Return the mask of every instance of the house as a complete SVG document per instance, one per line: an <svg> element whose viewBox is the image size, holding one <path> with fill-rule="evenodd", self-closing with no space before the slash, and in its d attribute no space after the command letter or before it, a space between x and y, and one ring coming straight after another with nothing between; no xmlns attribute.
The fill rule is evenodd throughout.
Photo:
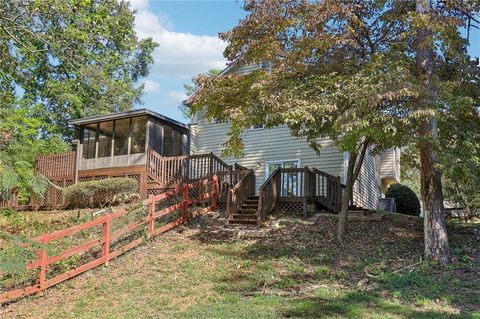
<svg viewBox="0 0 480 319"><path fill-rule="evenodd" d="M228 158L223 160L228 164L237 163L255 172L255 193L259 195L262 187L277 168L290 169L291 173L286 173L280 179L281 191L280 208L287 210L295 210L302 207L292 199L297 197L304 197L306 191L302 181L302 172L293 173L292 168L315 168L330 178L340 177L340 184L345 184L348 160L348 153L339 151L333 144L331 140L325 139L319 141L321 148L320 157L311 149L305 139L292 136L287 126L282 126L266 129L260 124L246 131L243 136L244 148L244 156L240 158ZM379 155L368 153L354 188L352 203L356 206L368 209L376 209L380 199L390 184L400 182L400 157L398 148L392 148L384 151ZM219 157L224 144L228 140L229 123L213 123L205 120L200 112L192 121L190 126L191 132L191 154L198 154L211 151ZM243 65L233 65L222 72L220 76L233 72L239 74L252 72L256 70L270 68L268 63ZM317 189L322 182L317 179L316 185ZM303 206L306 210L306 204L302 198ZM323 190L323 196L326 196L326 190ZM338 186L332 186L335 190Z"/></svg>
<svg viewBox="0 0 480 319"><path fill-rule="evenodd" d="M340 151L327 139L318 141L322 146L320 155L316 154L304 139L292 136L287 126L266 129L260 124L244 132L244 157L220 159L220 155L229 130L229 123L212 123L205 120L201 113L187 125L146 109L136 110L74 120L70 122L74 127L76 134L74 143L76 150L68 153L39 156L36 161L36 170L49 178L55 185L66 186L79 182L122 176L134 178L138 183L138 189L142 198L159 194L183 184L217 176L219 183L219 204L227 210L227 223L261 224L269 213L280 210L291 212L306 212L323 209L335 212L340 210L342 193L346 177L348 154ZM350 204L353 208L376 209L380 199L388 186L400 180L399 149L391 148L378 155L369 152L356 182ZM64 202L63 193L52 187L37 206L62 206ZM233 65L222 73L234 72L241 73L269 67L267 63L243 66Z"/></svg>
<svg viewBox="0 0 480 319"><path fill-rule="evenodd" d="M140 109L130 111L79 119L69 122L75 129L75 138L74 143L76 150L69 153L38 156L35 164L36 170L50 179L53 183L63 187L79 182L103 179L110 177L129 177L135 179L138 183L138 189L142 198L152 195L156 195L176 187L185 181L203 178L215 172L227 171L232 168L212 154L199 154L190 158L190 131L189 126L147 109ZM64 205L64 200L62 193L57 189L52 187L37 206L51 207Z"/></svg>

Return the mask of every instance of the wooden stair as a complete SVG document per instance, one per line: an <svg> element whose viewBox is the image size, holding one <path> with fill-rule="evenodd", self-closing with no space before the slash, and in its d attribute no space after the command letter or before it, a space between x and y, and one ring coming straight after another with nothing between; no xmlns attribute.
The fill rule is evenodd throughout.
<svg viewBox="0 0 480 319"><path fill-rule="evenodd" d="M228 224L234 224L253 225L257 225L258 211L258 206L259 196L249 196L245 201L245 202L241 204L240 209L228 219Z"/></svg>

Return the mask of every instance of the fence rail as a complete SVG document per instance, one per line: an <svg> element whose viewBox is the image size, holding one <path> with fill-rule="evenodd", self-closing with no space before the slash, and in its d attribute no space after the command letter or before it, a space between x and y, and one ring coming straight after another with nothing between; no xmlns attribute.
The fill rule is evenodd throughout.
<svg viewBox="0 0 480 319"><path fill-rule="evenodd" d="M193 212L192 218L197 217L208 211L217 209L218 197L218 179L215 174L212 178L188 184L184 184L173 191L150 197L143 202L147 207L145 215L142 219L124 226L112 232L112 223L132 213L122 208L115 212L75 226L52 233L46 233L32 239L42 244L38 252L39 258L27 265L27 269L39 269L37 284L22 288L4 292L0 294L0 304L28 295L40 292L59 283L100 265L108 263L112 259L139 245L144 241L143 236L135 239L127 237L128 242L119 247L111 246L116 240L137 230L141 230L142 226L146 226L146 236L151 237L160 234L188 221L189 217L189 207L200 201L210 200L210 206ZM67 236L71 236L83 231L96 228L101 227L101 235L97 238L69 248L55 255L49 255L47 247L49 243ZM76 268L57 275L51 278L47 277L49 266L80 253L85 252L97 246L99 247L100 256ZM156 228L155 222L161 217L174 215L178 210L181 215ZM179 202L157 210L157 205L174 197L181 197ZM195 197L191 197L192 190L200 190Z"/></svg>

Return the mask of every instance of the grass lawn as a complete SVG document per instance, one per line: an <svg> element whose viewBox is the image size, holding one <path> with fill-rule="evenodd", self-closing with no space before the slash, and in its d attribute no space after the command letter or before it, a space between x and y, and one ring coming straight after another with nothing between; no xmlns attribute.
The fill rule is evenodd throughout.
<svg viewBox="0 0 480 319"><path fill-rule="evenodd" d="M348 238L343 245L334 241L335 218L324 216L314 226L293 222L276 224L269 232L260 233L258 237L241 236L236 232L223 230L221 222L212 213L188 225L160 236L135 250L111 261L108 266L95 269L46 291L45 295L28 297L0 308L0 318L423 318L480 318L480 224L453 224L449 226L450 243L458 261L445 268L429 263L419 263L422 252L422 221L414 218L389 218L380 222L350 221Z"/></svg>

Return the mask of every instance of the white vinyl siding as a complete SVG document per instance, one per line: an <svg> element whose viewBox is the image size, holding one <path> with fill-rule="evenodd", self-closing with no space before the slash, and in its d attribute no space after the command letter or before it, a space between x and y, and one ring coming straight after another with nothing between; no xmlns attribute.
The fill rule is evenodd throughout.
<svg viewBox="0 0 480 319"><path fill-rule="evenodd" d="M332 145L332 141L327 139L320 140L321 150L319 155L310 148L305 138L297 138L292 136L287 125L268 129L254 129L246 130L243 134L244 156L240 158L227 158L223 160L229 164L237 163L254 170L256 177L256 191L265 182L267 170L266 166L268 162L283 162L287 159L298 159L303 167L315 168L335 176L340 176L344 184L344 164L348 162L348 157ZM229 123L211 123L203 119L204 112L199 112L194 120L192 118L191 133L191 154L199 154L212 152L219 157L228 137ZM355 194L358 201L367 208L376 208L381 194L380 181L380 157L368 155L361 173L361 184ZM238 66L226 70L223 74L234 72L238 74L246 74L262 68L267 70L271 69L269 62Z"/></svg>
<svg viewBox="0 0 480 319"><path fill-rule="evenodd" d="M361 207L369 209L374 209L378 208L378 202L382 195L381 191L380 168L380 156L371 154L370 151L366 153L363 165L353 189L353 196L354 204ZM345 170L344 169L346 175L346 167L348 164L348 155L347 153L344 160Z"/></svg>
<svg viewBox="0 0 480 319"><path fill-rule="evenodd" d="M286 126L276 127L276 128L257 130L246 130L243 135L244 149L244 156L240 158L227 158L223 160L230 164L238 163L250 169L254 169L256 177L256 189L258 190L265 180L266 162L284 161L286 159L300 159L302 168L307 166L311 168L315 167L320 170L324 171L335 176L343 175L343 153L339 151L331 145L331 141L326 139L321 141L322 148L319 156L310 148L306 140L293 137ZM223 123L214 124L200 121L200 124L191 126L191 150L192 154L199 154L211 152L219 156L228 138L229 124Z"/></svg>
<svg viewBox="0 0 480 319"><path fill-rule="evenodd" d="M396 182L400 182L400 148L395 147L384 150L380 155L381 159L381 179L392 179L396 181Z"/></svg>

